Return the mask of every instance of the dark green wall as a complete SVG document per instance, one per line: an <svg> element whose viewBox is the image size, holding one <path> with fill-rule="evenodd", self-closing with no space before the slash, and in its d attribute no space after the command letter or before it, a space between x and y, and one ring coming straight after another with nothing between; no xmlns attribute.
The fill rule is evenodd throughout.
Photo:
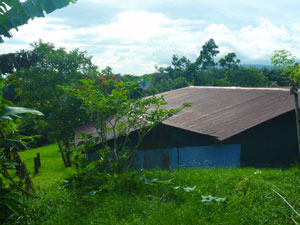
<svg viewBox="0 0 300 225"><path fill-rule="evenodd" d="M190 146L200 146L230 144L240 144L241 146L240 163L241 167L284 167L289 166L296 161L298 156L297 143L295 115L294 111L292 111L263 123L222 142L218 141L213 136L204 135L178 128L172 127L165 125L160 125L156 127L150 132L146 136L139 149L147 150L148 149L157 149ZM130 137L132 145L133 147L138 138L137 133L133 132Z"/></svg>
<svg viewBox="0 0 300 225"><path fill-rule="evenodd" d="M265 122L233 137L223 142L219 142L213 137L192 132L177 128L161 125L157 127L147 135L140 149L144 149L167 148L181 146L202 146L216 144L241 144L241 167L288 167L296 161L298 154L297 145L296 126L295 111L290 112Z"/></svg>
<svg viewBox="0 0 300 225"><path fill-rule="evenodd" d="M252 166L263 167L285 167L290 165L296 161L298 153L297 147L296 124L295 113L292 111L261 124L246 131L226 141L226 143L241 143L241 166L246 167Z"/></svg>
<svg viewBox="0 0 300 225"><path fill-rule="evenodd" d="M140 149L147 149L164 148L168 148L186 146L202 146L211 145L215 143L215 139L214 137L193 132L182 129L169 126L163 124L156 127L145 137Z"/></svg>

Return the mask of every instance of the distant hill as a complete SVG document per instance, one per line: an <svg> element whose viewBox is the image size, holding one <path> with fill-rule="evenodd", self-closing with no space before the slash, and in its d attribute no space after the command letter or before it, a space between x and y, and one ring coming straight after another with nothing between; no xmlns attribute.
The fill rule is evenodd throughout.
<svg viewBox="0 0 300 225"><path fill-rule="evenodd" d="M241 64L241 66L248 67L253 67L261 69L265 68L268 69L272 69L273 67L273 65L269 65L259 64Z"/></svg>

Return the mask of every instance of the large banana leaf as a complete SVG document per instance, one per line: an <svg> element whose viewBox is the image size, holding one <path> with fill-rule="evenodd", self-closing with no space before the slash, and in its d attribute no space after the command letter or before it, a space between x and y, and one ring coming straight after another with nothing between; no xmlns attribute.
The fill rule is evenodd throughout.
<svg viewBox="0 0 300 225"><path fill-rule="evenodd" d="M16 162L12 160L7 158L6 156L1 154L0 157L0 166L5 166L11 168L16 168L14 167L18 165L18 163L16 163ZM0 187L1 189L1 185Z"/></svg>
<svg viewBox="0 0 300 225"><path fill-rule="evenodd" d="M0 138L0 146L3 147L7 147L15 149L26 149L27 147L26 143L24 141L16 139L4 138ZM1 160L0 159L0 165L1 164ZM0 158L1 159L1 156L2 157L0 154Z"/></svg>
<svg viewBox="0 0 300 225"><path fill-rule="evenodd" d="M75 2L77 0L27 0L22 2L19 0L1 0L0 3L0 43L3 43L3 36L8 37L12 36L9 31L14 28L17 29L17 27L27 23L29 19L33 19L36 17L45 17L44 11L48 14L58 9L62 8L66 6L71 2Z"/></svg>
<svg viewBox="0 0 300 225"><path fill-rule="evenodd" d="M7 106L0 109L0 121L7 120L5 119L12 120L16 118L20 118L23 114L31 114L38 115L40 116L44 114L39 111L32 109L20 107L15 107Z"/></svg>
<svg viewBox="0 0 300 225"><path fill-rule="evenodd" d="M5 99L2 94L3 82L1 75L0 77L0 121L7 120L12 120L16 118L20 118L23 114L31 114L41 116L44 114L37 110L21 107L6 106L11 103Z"/></svg>

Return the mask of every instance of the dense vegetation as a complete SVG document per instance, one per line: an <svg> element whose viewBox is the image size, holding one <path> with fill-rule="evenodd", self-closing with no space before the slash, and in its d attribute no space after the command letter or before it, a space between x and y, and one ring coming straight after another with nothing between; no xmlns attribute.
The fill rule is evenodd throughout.
<svg viewBox="0 0 300 225"><path fill-rule="evenodd" d="M70 154L74 128L96 118L91 115L87 115L81 107L82 101L68 94L60 87L65 86L77 88L81 85L80 79L91 79L99 82L122 81L125 85L129 82L135 83L135 87L131 87L132 94L130 98L137 98L143 96L147 96L191 85L202 86L246 86L250 87L269 86L288 86L288 79L281 74L282 69L259 68L242 66L234 53L230 53L216 61L219 52L216 43L211 39L203 45L198 58L193 63L184 56L180 58L173 54L171 66L157 68L157 72L148 75L140 76L114 74L109 66L99 72L96 66L92 64L91 59L86 53L75 50L68 52L62 48L56 49L54 45L40 41L32 44L33 51L24 50L20 52L22 59L26 59L26 65L15 64L13 68L6 69L6 65L1 65L9 75L5 80L4 97L18 105L37 109L44 113L45 117L37 118L28 115L23 119L19 131L25 135L42 135L31 144L32 148L54 142L58 143L67 168L70 164ZM146 90L138 87L140 81L147 81L152 80L150 87Z"/></svg>
<svg viewBox="0 0 300 225"><path fill-rule="evenodd" d="M84 168L89 165L83 154L90 150L101 141L102 148L98 149L99 158L96 169L103 172L120 172L128 168L142 139L150 130L164 119L181 109L160 109L161 105L166 104L162 97L156 97L142 98L142 87L137 81L124 82L111 74L108 68L101 75L85 53L78 50L67 52L64 48L56 49L52 44L40 42L33 44L34 49L28 52L24 51L11 55L4 55L3 58L14 59L6 62L5 67L7 74L2 77L0 88L1 93L0 124L1 128L0 169L0 206L3 213L0 219L1 223L11 215L20 215L24 204L23 200L36 195L26 166L19 156L19 151L25 149L27 143L33 144L32 139L38 139L39 135L43 141L35 144L37 145L55 141L58 145L62 160L66 168L73 166L71 157L73 154L77 170ZM83 140L76 150L74 144L74 130L78 125L94 120L98 121L97 131L100 137L94 137L90 135L83 136ZM136 144L132 145L129 140L129 136L132 129L138 130L138 140ZM12 107L13 102L18 105L38 109L44 113L26 108ZM106 135L113 133L113 144L109 144ZM25 55L26 61L14 60L15 56L22 56ZM2 97L2 85L5 81L5 97ZM20 119L19 116L25 114L33 114ZM34 116L34 115L43 115L42 119ZM16 171L17 176L15 179L13 170ZM23 196L17 193L20 189Z"/></svg>
<svg viewBox="0 0 300 225"><path fill-rule="evenodd" d="M219 54L218 47L212 38L203 45L199 55L196 60L192 62L184 56L180 57L177 55L173 55L171 63L171 66L157 68L157 72L149 75L152 78L153 82L152 86L147 90L146 94L154 94L191 85L198 86L232 86L251 87L274 86L288 86L288 79L284 76L281 75L281 70L268 67L243 66L234 52L229 53L217 61L216 59L218 54Z"/></svg>
<svg viewBox="0 0 300 225"><path fill-rule="evenodd" d="M293 205L297 208L299 207L299 179L294 179L300 171L298 167L284 170L278 169L198 169L182 169L171 171L164 171L158 170L138 172L131 172L108 175L95 170L83 171L79 174L74 174L74 169L65 170L59 154L57 146L53 145L48 147L22 152L21 155L33 175L32 158L37 152L41 152L42 165L40 174L33 176L33 183L40 189L36 194L41 197L29 199L24 215L15 220L11 220L7 224L256 224L293 224L292 217L299 222L297 216L288 206L273 190L279 192ZM62 182L66 177L73 173L72 177Z"/></svg>
<svg viewBox="0 0 300 225"><path fill-rule="evenodd" d="M287 170L247 169L197 169L166 171L132 171L128 169L142 139L150 129L181 109L164 110L159 107L166 104L161 96L148 97L154 94L190 85L213 86L290 86L295 98L296 109L298 109L299 66L283 51L274 56L276 68L272 69L242 66L235 53L230 53L216 60L219 53L218 45L211 39L203 45L198 58L193 62L184 56L173 55L171 65L166 67L157 67L157 72L146 76L122 75L113 73L109 66L100 72L85 52L81 52L77 49L69 52L62 48L57 49L54 45L40 41L32 44L33 50L25 50L0 56L0 208L0 223L13 224L281 224L298 223L300 214L296 211L299 207L299 180L294 178L299 174L299 165ZM76 1L70 0L51 0L5 1L0 2L0 43L3 36L11 38L10 30L19 26L36 17L41 16ZM82 141L75 147L74 142L74 130L77 126L91 121L97 121L96 129L99 137L81 134ZM83 155L100 142L101 146L97 151L100 159L91 163ZM39 173L33 172L33 158L38 151L41 155L42 165ZM136 130L139 136L137 143L129 142L131 130ZM54 142L55 144L28 151L24 151L29 144L32 148ZM152 84L148 88L148 80L152 80ZM186 103L182 107L191 105Z"/></svg>
<svg viewBox="0 0 300 225"><path fill-rule="evenodd" d="M34 188L27 169L19 154L19 150L26 147L27 142L31 140L33 137L23 135L18 132L21 117L25 114L30 114L39 116L44 115L39 111L27 108L13 106L12 102L3 97L3 84L4 80L8 74L17 71L28 68L36 63L37 55L22 51L20 52L1 55L0 72L0 160L0 223L7 221L12 214L16 216L21 214L22 210L25 205L24 200L34 195ZM24 24L30 19L44 16L44 13L50 13L69 4L72 0L48 0L50 1L38 0L23 1L15 0L3 0L0 4L0 43L4 43L2 37L11 37L10 29L15 29Z"/></svg>

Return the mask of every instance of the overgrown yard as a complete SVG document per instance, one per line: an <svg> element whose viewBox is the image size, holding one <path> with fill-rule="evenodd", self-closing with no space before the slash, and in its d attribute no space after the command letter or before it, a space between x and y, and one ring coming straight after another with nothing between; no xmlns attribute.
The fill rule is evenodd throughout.
<svg viewBox="0 0 300 225"><path fill-rule="evenodd" d="M137 172L131 172L114 175L103 174L94 170L85 171L80 175L73 175L68 181L63 179L75 173L74 169L65 170L56 146L52 145L42 148L23 152L22 157L33 174L33 158L37 152L41 152L42 167L38 175L32 177L35 185L41 188L36 192L41 198L32 199L28 204L26 215L19 218L15 224L140 224L240 224L294 224L293 219L300 222L295 213L289 207L273 190L282 194L296 209L300 208L299 194L300 190L299 168L295 167L283 170L279 169L256 169L252 168L238 169L184 169L169 171L158 170Z"/></svg>
<svg viewBox="0 0 300 225"><path fill-rule="evenodd" d="M74 172L74 168L68 168L66 169L61 159L58 147L56 144L54 144L30 150L25 151L20 153L22 160L24 161L32 179L35 187L38 188L44 189L57 183L63 181L63 179ZM34 175L34 157L36 157L37 153L40 153L41 163L41 167L38 174Z"/></svg>

